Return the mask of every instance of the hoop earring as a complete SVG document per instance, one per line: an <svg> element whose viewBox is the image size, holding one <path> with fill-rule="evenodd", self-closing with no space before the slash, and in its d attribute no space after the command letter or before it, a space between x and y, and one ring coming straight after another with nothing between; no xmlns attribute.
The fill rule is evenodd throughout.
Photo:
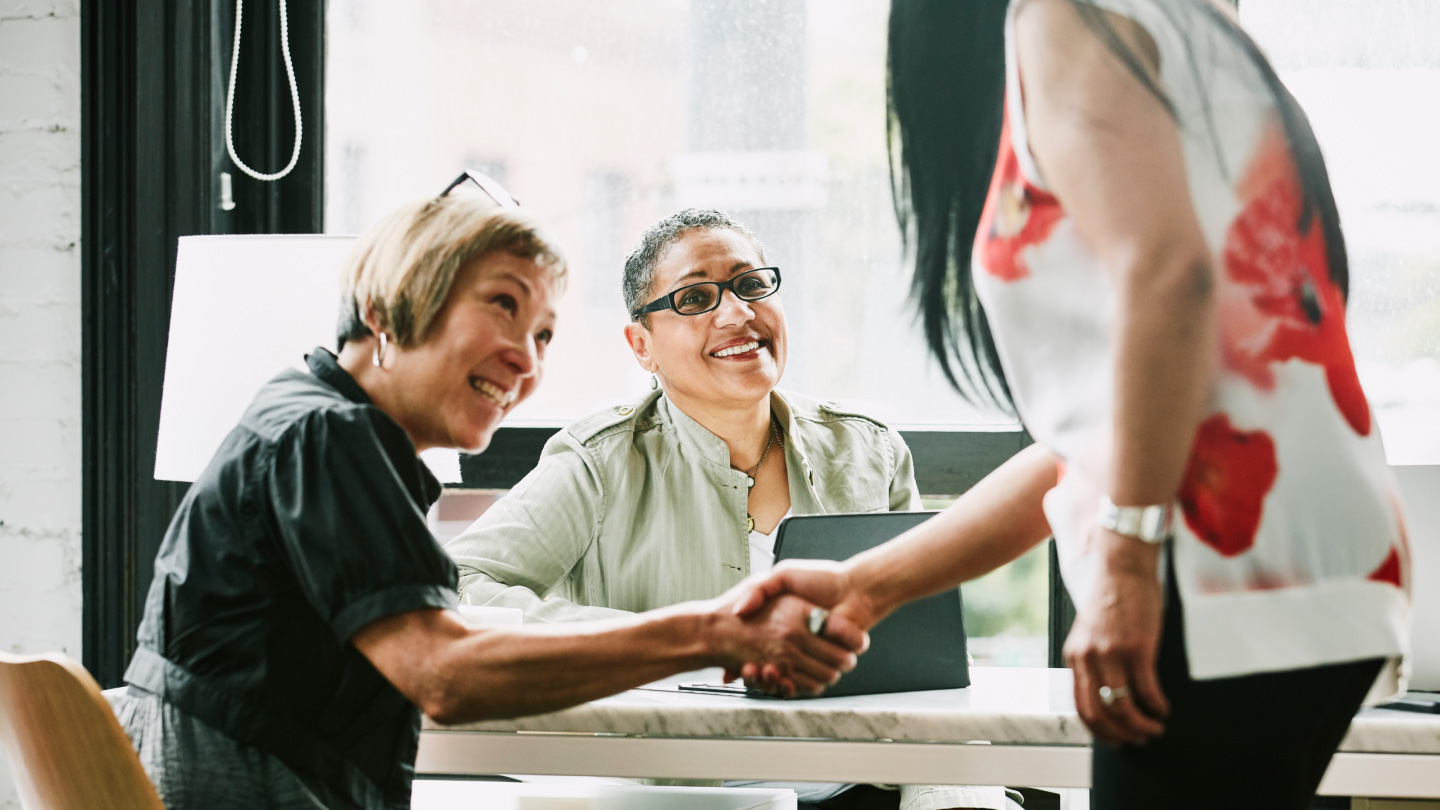
<svg viewBox="0 0 1440 810"><path fill-rule="evenodd" d="M387 348L387 335L383 331L378 334L378 347L372 351L372 362L375 367L380 368Z"/></svg>
<svg viewBox="0 0 1440 810"><path fill-rule="evenodd" d="M658 383L658 378L652 374L650 385L651 390L657 390L659 386Z"/></svg>

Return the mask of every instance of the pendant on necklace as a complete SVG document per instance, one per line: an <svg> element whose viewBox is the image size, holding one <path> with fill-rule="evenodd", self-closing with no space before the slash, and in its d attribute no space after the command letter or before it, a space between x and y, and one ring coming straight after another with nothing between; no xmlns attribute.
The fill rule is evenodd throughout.
<svg viewBox="0 0 1440 810"><path fill-rule="evenodd" d="M755 485L755 479L751 476L747 475L747 488L753 488Z"/></svg>
<svg viewBox="0 0 1440 810"><path fill-rule="evenodd" d="M747 532L753 532L755 529L755 523L753 517L747 513Z"/></svg>

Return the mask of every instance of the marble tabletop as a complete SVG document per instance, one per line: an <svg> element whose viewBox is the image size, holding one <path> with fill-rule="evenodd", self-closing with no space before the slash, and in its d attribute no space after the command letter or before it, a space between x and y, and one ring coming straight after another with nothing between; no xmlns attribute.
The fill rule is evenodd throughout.
<svg viewBox="0 0 1440 810"><path fill-rule="evenodd" d="M1070 669L973 667L969 689L782 701L676 691L676 683L719 679L719 669L689 673L563 711L517 719L442 726L425 719L425 730L442 731L592 733L697 738L754 737L833 740L961 743L977 741L1015 745L1088 746L1092 738L1074 710ZM1358 715L1339 750L1360 753L1440 754L1440 715L1367 708Z"/></svg>

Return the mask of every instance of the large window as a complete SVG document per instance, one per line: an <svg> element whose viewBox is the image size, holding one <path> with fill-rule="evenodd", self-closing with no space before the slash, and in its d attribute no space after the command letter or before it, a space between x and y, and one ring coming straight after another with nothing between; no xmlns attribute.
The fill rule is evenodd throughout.
<svg viewBox="0 0 1440 810"><path fill-rule="evenodd" d="M1326 158L1348 248L1351 268L1350 332L1364 389L1374 407L1392 464L1440 464L1440 3L1422 0L1242 0L1240 18L1272 60L1280 76L1306 110Z"/></svg>
<svg viewBox="0 0 1440 810"><path fill-rule="evenodd" d="M854 407L902 426L1005 422L971 408L948 388L925 354L908 300L908 277L892 209L884 136L884 50L888 0L649 0L609 4L571 0L418 0L404 3L331 0L327 81L327 230L356 232L402 201L435 193L465 165L490 172L555 230L571 256L574 278L564 302L544 386L516 412L514 424L563 422L643 394L649 382L623 343L619 266L645 226L682 207L723 208L753 228L768 248L767 259L783 268L791 349L783 386Z"/></svg>
<svg viewBox="0 0 1440 810"><path fill-rule="evenodd" d="M541 389L517 411L510 425L556 425L646 393L649 381L623 343L619 267L645 226L689 205L722 208L750 226L768 247L767 259L785 270L784 301L792 346L783 386L861 410L902 427L1004 429L1008 420L973 409L949 389L927 357L907 299L909 279L891 203L884 128L884 50L888 0L650 0L612 4L567 0L421 0L409 3L331 0L327 81L327 231L355 233L404 200L434 194L464 166L494 175L555 230L570 254L573 276ZM1016 565L966 587L966 615L977 663L1044 666L1046 659L1048 560L1043 547ZM439 535L459 530L499 493L451 492L437 511ZM955 491L940 491L930 505L942 505Z"/></svg>
<svg viewBox="0 0 1440 810"><path fill-rule="evenodd" d="M356 232L402 201L433 194L465 166L493 174L554 229L568 250L574 272L544 384L510 424L553 426L644 393L649 382L622 343L621 259L649 223L684 206L724 208L754 228L785 273L784 298L793 346L783 386L861 409L903 428L934 430L1006 429L1005 419L973 409L947 388L925 353L907 300L908 273L892 211L884 131L885 0L642 0L609 4L574 0L416 0L330 0L326 84L326 228L332 232ZM1424 0L1244 0L1240 14L1311 118L1329 165L1352 260L1351 334L1364 383L1395 463L1440 463L1440 132L1439 4ZM1039 552L966 588L968 620L983 662L1043 664L1047 563ZM446 513L456 526L491 495L457 495Z"/></svg>

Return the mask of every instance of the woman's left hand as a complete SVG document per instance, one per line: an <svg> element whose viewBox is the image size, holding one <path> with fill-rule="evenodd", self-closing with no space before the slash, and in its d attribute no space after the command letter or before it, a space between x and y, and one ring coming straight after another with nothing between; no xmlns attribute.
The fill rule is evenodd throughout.
<svg viewBox="0 0 1440 810"><path fill-rule="evenodd" d="M1074 674L1075 703L1079 713L1098 741L1113 745L1140 745L1162 734L1169 706L1159 686L1156 666L1162 622L1163 596L1157 573L1158 546L1096 528L1097 550L1105 561L1088 602L1078 608L1076 620L1064 646L1064 657ZM1102 697L1102 687L1109 700Z"/></svg>

